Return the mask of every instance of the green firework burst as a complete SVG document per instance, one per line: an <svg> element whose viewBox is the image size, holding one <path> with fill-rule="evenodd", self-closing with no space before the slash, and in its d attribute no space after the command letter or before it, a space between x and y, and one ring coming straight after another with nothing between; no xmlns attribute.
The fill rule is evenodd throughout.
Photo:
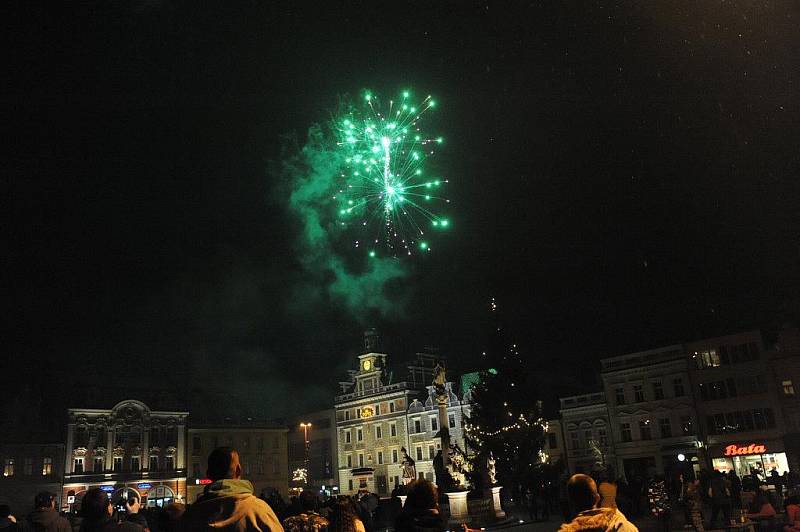
<svg viewBox="0 0 800 532"><path fill-rule="evenodd" d="M338 146L344 151L344 167L340 175L341 184L334 198L337 204L340 225L356 230L353 242L356 247L367 249L370 257L385 253L393 255L410 255L415 251L429 252L432 248L427 240L428 230L443 230L449 228L451 222L438 211L450 201L441 195L441 190L447 179L430 174L426 164L443 142L442 137L429 137L420 128L421 117L437 105L429 95L417 104L409 91L403 91L398 99L382 104L371 92L366 92L360 105L335 119Z"/></svg>

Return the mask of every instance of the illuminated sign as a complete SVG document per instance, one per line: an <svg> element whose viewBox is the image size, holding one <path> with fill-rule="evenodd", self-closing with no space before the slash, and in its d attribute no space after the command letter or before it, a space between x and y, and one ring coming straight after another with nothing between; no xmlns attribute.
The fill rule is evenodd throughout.
<svg viewBox="0 0 800 532"><path fill-rule="evenodd" d="M70 504L74 504L75 502L75 495L69 495L67 498L67 503Z"/></svg>
<svg viewBox="0 0 800 532"><path fill-rule="evenodd" d="M104 486L100 486L100 490L104 491L105 492L113 492L114 490L114 486L112 485L102 485Z"/></svg>
<svg viewBox="0 0 800 532"><path fill-rule="evenodd" d="M203 479L196 479L195 481L197 485L204 485L211 484L213 480L206 478Z"/></svg>
<svg viewBox="0 0 800 532"><path fill-rule="evenodd" d="M153 486L149 483L141 483L137 485L138 490L139 489L149 489Z"/></svg>
<svg viewBox="0 0 800 532"><path fill-rule="evenodd" d="M767 450L766 446L762 444L751 444L748 446L744 446L740 447L735 445L730 445L725 448L724 456L738 456L743 455L762 454L766 452Z"/></svg>

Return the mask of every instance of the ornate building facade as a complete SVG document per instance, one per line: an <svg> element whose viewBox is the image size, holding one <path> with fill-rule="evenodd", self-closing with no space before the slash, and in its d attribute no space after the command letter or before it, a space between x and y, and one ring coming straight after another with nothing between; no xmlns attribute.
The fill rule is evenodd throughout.
<svg viewBox="0 0 800 532"><path fill-rule="evenodd" d="M435 481L433 462L441 447L437 434L441 428L433 383L435 367L444 365L444 359L434 354L418 352L413 363L407 366L407 376L404 380L397 379L389 367L387 354L378 352L377 334L369 330L365 335L365 353L358 356L359 369L350 371L350 380L340 383L343 393L335 398L339 485L342 493L350 494L365 490L385 496L402 483L403 448L415 463L417 477ZM464 449L463 425L465 416L469 416L469 393L458 396L452 382L446 382L447 406L446 411L451 443Z"/></svg>
<svg viewBox="0 0 800 532"><path fill-rule="evenodd" d="M65 448L63 500L72 500L79 506L82 495L90 488L99 487L115 498L126 489L135 491L146 506L163 505L173 501L186 501L186 426L188 411L154 411L140 401L126 399L110 409L69 409Z"/></svg>

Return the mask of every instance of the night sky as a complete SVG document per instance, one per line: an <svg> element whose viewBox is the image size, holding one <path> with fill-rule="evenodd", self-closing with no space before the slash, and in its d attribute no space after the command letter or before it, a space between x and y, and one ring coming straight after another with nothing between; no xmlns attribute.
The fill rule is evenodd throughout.
<svg viewBox="0 0 800 532"><path fill-rule="evenodd" d="M438 346L457 367L475 367L488 330L488 297L497 297L508 333L542 376L568 373L556 391L574 393L591 384L600 357L749 328L774 327L800 317L800 30L800 6L796 1L618 2L228 2L215 4L155 0L54 6L24 1L6 20L7 67L3 91L6 143L3 185L5 383L15 388L36 385L54 413L67 406L101 407L113 404L71 404L91 387L149 387L193 394L226 392L264 417L328 405L358 350L363 327L378 326L398 360L428 345ZM303 143L310 125L328 120L340 96L368 89L387 95L407 87L438 98L434 127L447 139L435 162L448 179L452 228L431 253L407 260L408 276L391 289L404 296L392 316L355 316L324 294L306 304L295 288L309 281L297 255L299 221L288 207L289 184L277 169L290 146Z"/></svg>

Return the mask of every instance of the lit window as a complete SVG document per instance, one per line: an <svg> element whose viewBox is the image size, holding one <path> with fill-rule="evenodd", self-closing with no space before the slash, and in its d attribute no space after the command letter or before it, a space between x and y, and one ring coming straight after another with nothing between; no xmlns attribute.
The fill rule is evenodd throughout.
<svg viewBox="0 0 800 532"><path fill-rule="evenodd" d="M44 457L43 460L42 475L44 476L48 476L52 474L53 460L51 457Z"/></svg>
<svg viewBox="0 0 800 532"><path fill-rule="evenodd" d="M783 380L782 383L783 391L784 395L791 396L793 396L795 393L792 380Z"/></svg>
<svg viewBox="0 0 800 532"><path fill-rule="evenodd" d="M5 477L10 477L14 475L14 463L15 463L13 458L6 458L4 462L4 466L3 475Z"/></svg>

